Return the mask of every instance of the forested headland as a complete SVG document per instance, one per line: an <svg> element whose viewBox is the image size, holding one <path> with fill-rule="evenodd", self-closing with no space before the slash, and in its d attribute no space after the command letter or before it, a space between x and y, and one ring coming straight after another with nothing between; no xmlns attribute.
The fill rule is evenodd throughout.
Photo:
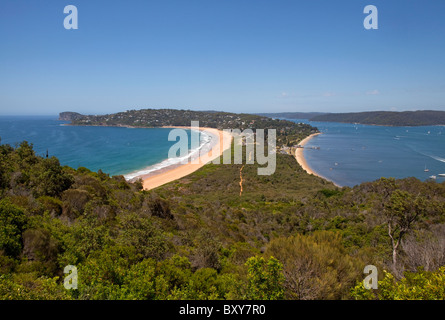
<svg viewBox="0 0 445 320"><path fill-rule="evenodd" d="M306 119L317 122L330 122L353 123L371 125L394 126L422 126L445 125L445 111L423 110L417 111L406 111L402 112L382 111L360 112L352 113L303 113L299 112L275 113L266 113L260 115L277 118L298 119Z"/></svg>
<svg viewBox="0 0 445 320"><path fill-rule="evenodd" d="M313 133L318 132L318 129L307 124L299 123L298 124L291 121L277 119L273 119L269 117L250 114L240 114L224 112L208 111L177 110L175 109L142 109L140 110L130 110L113 114L101 115L84 115L74 112L63 112L59 114L59 119L65 121L70 121L70 125L93 126L117 126L136 127L140 128L145 127L151 128L162 127L181 126L190 127L193 121L199 121L199 126L203 128L205 127L214 128L221 130L226 129L238 129L243 132L246 128L254 131L258 129L264 129L267 137L267 130L272 129L276 130L277 142L277 146L288 146L296 144L305 137Z"/></svg>

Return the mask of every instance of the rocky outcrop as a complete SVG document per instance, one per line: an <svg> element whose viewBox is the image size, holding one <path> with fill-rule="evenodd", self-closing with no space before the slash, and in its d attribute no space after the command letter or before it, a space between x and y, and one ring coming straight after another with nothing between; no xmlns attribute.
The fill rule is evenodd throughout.
<svg viewBox="0 0 445 320"><path fill-rule="evenodd" d="M78 120L84 117L83 115L75 112L62 112L60 113L59 114L59 120L66 121L73 121Z"/></svg>

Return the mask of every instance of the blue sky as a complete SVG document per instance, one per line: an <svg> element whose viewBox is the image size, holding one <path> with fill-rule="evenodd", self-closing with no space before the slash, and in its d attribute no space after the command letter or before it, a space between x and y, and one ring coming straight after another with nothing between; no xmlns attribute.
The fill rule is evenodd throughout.
<svg viewBox="0 0 445 320"><path fill-rule="evenodd" d="M407 110L428 109L445 110L445 2L437 0L366 0L305 0L148 0L110 1L44 0L40 1L0 0L0 114L57 114L62 111L74 111L90 114L101 114L141 108L178 108L198 110L220 110L234 112L280 112L299 111L344 112L378 110ZM375 5L379 11L379 30L365 30L363 8L369 4ZM74 5L78 8L79 30L66 30L63 26L65 5Z"/></svg>

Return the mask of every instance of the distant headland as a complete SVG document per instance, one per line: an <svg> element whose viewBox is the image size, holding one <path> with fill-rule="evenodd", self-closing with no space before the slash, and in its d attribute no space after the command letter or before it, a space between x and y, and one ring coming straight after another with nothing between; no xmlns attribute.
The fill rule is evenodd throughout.
<svg viewBox="0 0 445 320"><path fill-rule="evenodd" d="M250 114L241 114L225 112L209 111L200 111L169 109L142 109L140 110L129 110L122 112L112 114L100 115L85 115L75 112L61 112L59 115L59 120L70 121L71 125L92 126L105 126L147 128L172 127L186 127L191 125L191 121L199 121L199 127L214 128L219 130L228 129L238 129L242 131L246 129L275 129L277 134L277 146L290 146L295 145L304 138L311 134L319 132L318 129L307 124L295 123L291 121L275 119L269 117Z"/></svg>
<svg viewBox="0 0 445 320"><path fill-rule="evenodd" d="M445 111L422 110L420 111L408 111L400 112L378 111L367 112L345 113L303 113L299 112L275 113L263 113L259 115L277 118L298 119L307 119L311 121L330 122L355 123L370 125L395 126L420 126L445 125Z"/></svg>

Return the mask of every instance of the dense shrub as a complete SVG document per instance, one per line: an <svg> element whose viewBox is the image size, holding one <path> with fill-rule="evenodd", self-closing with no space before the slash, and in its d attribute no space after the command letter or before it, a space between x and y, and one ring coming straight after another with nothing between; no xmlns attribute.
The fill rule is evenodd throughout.
<svg viewBox="0 0 445 320"><path fill-rule="evenodd" d="M2 199L4 200L0 200L0 250L4 251L6 255L13 257L17 257L21 253L22 247L22 232L25 227L27 219L23 211L19 208L14 205L7 199Z"/></svg>
<svg viewBox="0 0 445 320"><path fill-rule="evenodd" d="M288 299L343 299L348 297L350 288L362 274L363 266L358 259L351 257L347 252L343 246L341 237L337 234L332 232L320 231L308 236L298 235L285 238L279 238L275 239L267 246L266 255L272 255L282 262L285 279L284 286L286 290L285 294Z"/></svg>

